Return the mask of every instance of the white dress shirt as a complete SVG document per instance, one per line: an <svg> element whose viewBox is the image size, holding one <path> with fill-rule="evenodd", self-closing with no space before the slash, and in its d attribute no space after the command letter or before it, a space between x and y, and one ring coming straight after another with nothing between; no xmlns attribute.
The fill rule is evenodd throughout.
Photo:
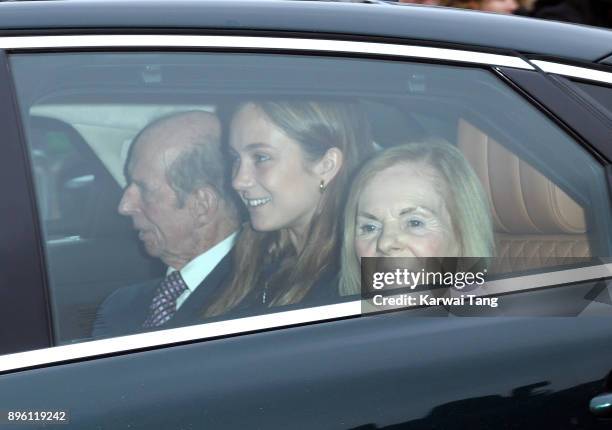
<svg viewBox="0 0 612 430"><path fill-rule="evenodd" d="M187 288L176 300L176 309L178 310L186 300L198 287L202 282L213 270L226 255L230 252L234 245L238 232L234 232L216 245L198 256L185 265L180 271L181 276L186 284ZM177 270L169 266L167 275Z"/></svg>

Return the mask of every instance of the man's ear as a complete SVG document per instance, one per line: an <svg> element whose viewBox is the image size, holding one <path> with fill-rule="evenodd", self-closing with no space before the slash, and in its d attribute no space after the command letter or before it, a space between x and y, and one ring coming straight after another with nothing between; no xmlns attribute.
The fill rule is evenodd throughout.
<svg viewBox="0 0 612 430"><path fill-rule="evenodd" d="M325 186L330 183L341 169L343 162L343 153L339 148L335 147L328 149L321 159L317 162L314 168L314 172L319 176L324 183Z"/></svg>
<svg viewBox="0 0 612 430"><path fill-rule="evenodd" d="M202 224L207 224L217 211L219 203L219 198L215 191L210 187L201 187L193 192L190 201L191 199L190 209L197 221Z"/></svg>

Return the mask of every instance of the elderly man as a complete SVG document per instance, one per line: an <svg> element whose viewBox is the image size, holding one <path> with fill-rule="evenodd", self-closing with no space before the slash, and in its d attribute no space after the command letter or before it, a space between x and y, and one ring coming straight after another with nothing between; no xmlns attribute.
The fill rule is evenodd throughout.
<svg viewBox="0 0 612 430"><path fill-rule="evenodd" d="M93 331L93 337L113 336L162 327L186 325L197 322L203 309L230 274L231 266L231 252L239 225L239 217L236 209L225 190L224 164L220 146L220 125L216 116L204 112L195 111L171 115L157 120L145 127L136 137L130 151L126 167L126 177L128 182L118 208L120 214L131 217L135 228L148 254L161 260L169 267L166 278L121 288L111 295L99 308Z"/></svg>

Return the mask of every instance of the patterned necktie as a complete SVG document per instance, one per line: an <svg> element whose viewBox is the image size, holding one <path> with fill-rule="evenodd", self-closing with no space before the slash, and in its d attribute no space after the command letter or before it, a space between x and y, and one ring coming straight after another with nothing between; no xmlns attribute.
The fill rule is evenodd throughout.
<svg viewBox="0 0 612 430"><path fill-rule="evenodd" d="M176 299L188 288L179 271L172 271L161 283L156 292L150 307L149 315L143 324L143 328L148 328L161 326L173 317L176 312Z"/></svg>

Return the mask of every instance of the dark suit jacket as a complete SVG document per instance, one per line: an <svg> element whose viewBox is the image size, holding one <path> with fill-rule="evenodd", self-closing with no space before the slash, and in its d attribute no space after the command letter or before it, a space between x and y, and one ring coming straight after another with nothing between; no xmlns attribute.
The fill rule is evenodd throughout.
<svg viewBox="0 0 612 430"><path fill-rule="evenodd" d="M163 278L159 278L141 283L120 288L108 297L98 309L97 315L93 326L92 337L97 338L126 335L149 330L141 327L147 317L153 297ZM169 328L195 324L202 320L201 314L204 306L208 304L228 279L231 272L232 251L226 255L200 284L196 290L189 296L170 321L164 324L159 328Z"/></svg>
<svg viewBox="0 0 612 430"><path fill-rule="evenodd" d="M339 286L339 270L333 265L324 270L303 299L298 303L291 305L279 306L271 307L267 304L263 304L263 297L265 281L260 281L260 285L248 294L235 308L224 314L219 320L234 318L240 318L286 310L290 310L320 306L332 304L339 302L340 298L338 284ZM264 265L261 276L262 279L268 279L274 272L278 268L278 264L269 263Z"/></svg>

